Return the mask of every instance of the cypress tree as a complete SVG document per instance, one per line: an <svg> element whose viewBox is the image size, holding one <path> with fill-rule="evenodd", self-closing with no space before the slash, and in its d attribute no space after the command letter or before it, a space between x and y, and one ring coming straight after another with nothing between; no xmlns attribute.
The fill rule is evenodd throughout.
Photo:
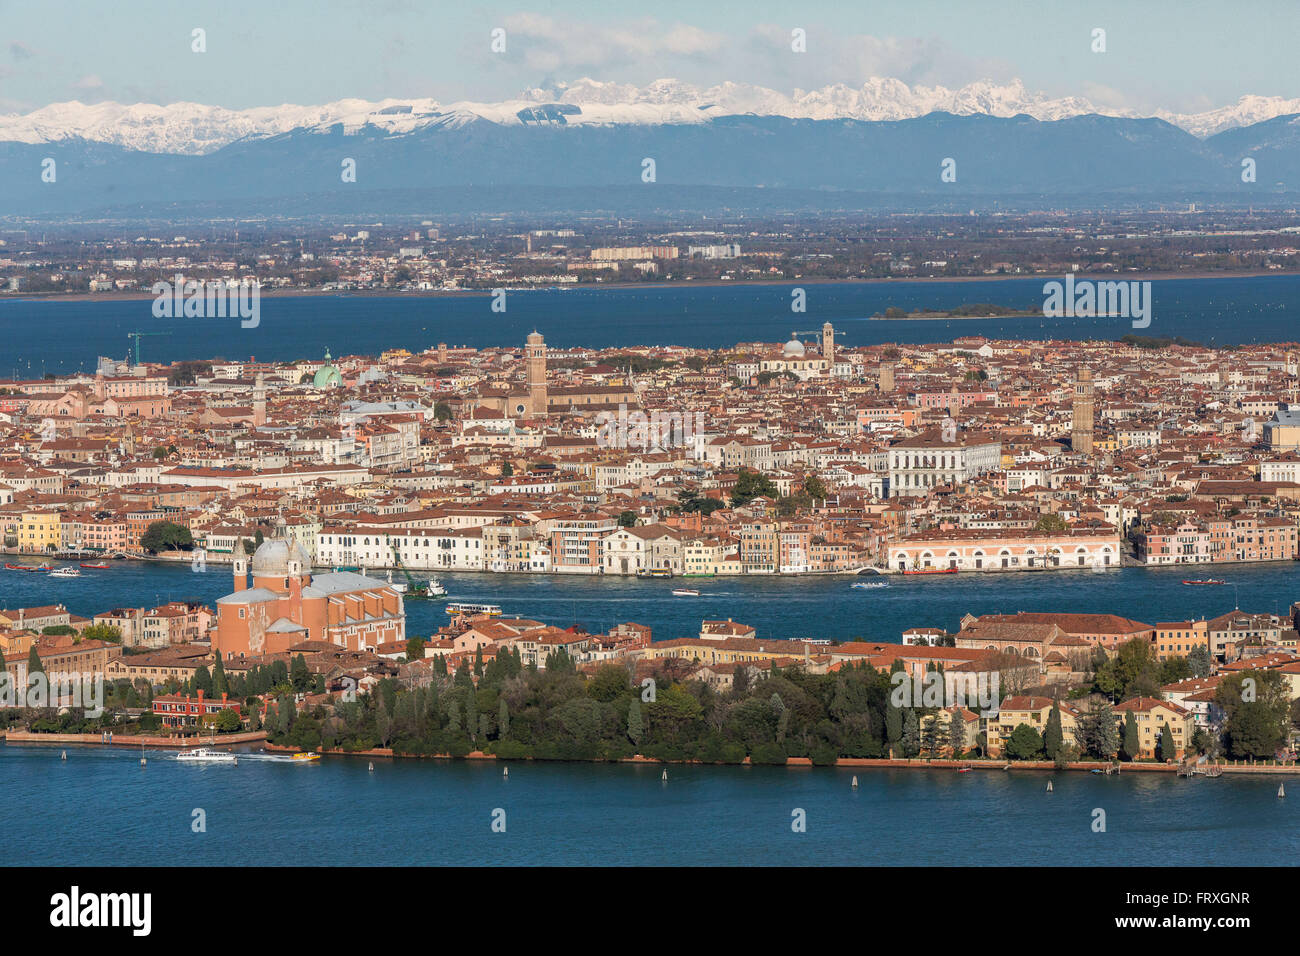
<svg viewBox="0 0 1300 956"><path fill-rule="evenodd" d="M509 732L509 708L506 700L503 696L500 701L498 716L498 739L507 739Z"/></svg>
<svg viewBox="0 0 1300 956"><path fill-rule="evenodd" d="M1064 743L1059 701L1054 701L1049 715L1044 734L1044 748L1047 758L1054 761L1061 752Z"/></svg>
<svg viewBox="0 0 1300 956"><path fill-rule="evenodd" d="M213 696L217 698L221 698L223 694L229 693L229 686L220 655L218 654L212 673L212 688Z"/></svg>
<svg viewBox="0 0 1300 956"><path fill-rule="evenodd" d="M639 697L633 696L629 705L628 724L628 736L634 745L639 746L644 731Z"/></svg>
<svg viewBox="0 0 1300 956"><path fill-rule="evenodd" d="M1124 727L1122 751L1125 759L1129 761L1135 760L1140 753L1140 746L1138 728L1132 711L1126 711Z"/></svg>

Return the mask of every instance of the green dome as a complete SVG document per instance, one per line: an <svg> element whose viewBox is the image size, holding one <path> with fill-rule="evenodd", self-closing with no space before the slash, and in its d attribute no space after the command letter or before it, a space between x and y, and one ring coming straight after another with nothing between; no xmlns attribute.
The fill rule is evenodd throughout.
<svg viewBox="0 0 1300 956"><path fill-rule="evenodd" d="M342 380L340 372L331 362L331 357L328 349L325 354L325 364L318 369L313 378L313 385L318 388L331 387L337 387L342 385Z"/></svg>

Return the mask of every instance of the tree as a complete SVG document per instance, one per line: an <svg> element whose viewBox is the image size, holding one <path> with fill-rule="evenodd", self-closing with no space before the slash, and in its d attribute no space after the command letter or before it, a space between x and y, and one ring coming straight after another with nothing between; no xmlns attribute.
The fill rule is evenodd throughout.
<svg viewBox="0 0 1300 956"><path fill-rule="evenodd" d="M958 706L948 710L950 717L948 728L948 744L952 751L952 757L959 757L966 749L966 738L965 721L962 709Z"/></svg>
<svg viewBox="0 0 1300 956"><path fill-rule="evenodd" d="M1194 677L1202 678L1210 676L1212 663L1208 645L1199 644L1188 654L1187 661Z"/></svg>
<svg viewBox="0 0 1300 956"><path fill-rule="evenodd" d="M212 694L214 698L221 698L229 693L229 688L221 657L218 653L212 673Z"/></svg>
<svg viewBox="0 0 1300 956"><path fill-rule="evenodd" d="M1048 759L1055 761L1061 752L1064 745L1061 716L1059 702L1054 700L1053 705L1048 718L1043 737L1043 749Z"/></svg>
<svg viewBox="0 0 1300 956"><path fill-rule="evenodd" d="M195 693L202 691L205 697L211 698L213 695L213 682L208 668L204 665L200 665L196 668L192 681L192 686Z"/></svg>
<svg viewBox="0 0 1300 956"><path fill-rule="evenodd" d="M34 674L39 673L45 676L46 672L41 661L35 644L33 643L29 653L27 672L29 677Z"/></svg>
<svg viewBox="0 0 1300 956"><path fill-rule="evenodd" d="M406 648L406 656L408 661L415 661L424 659L425 643L423 639L417 636L413 636L408 640Z"/></svg>
<svg viewBox="0 0 1300 956"><path fill-rule="evenodd" d="M509 734L509 707L506 699L502 697L499 702L498 715L498 739L506 739Z"/></svg>
<svg viewBox="0 0 1300 956"><path fill-rule="evenodd" d="M1043 753L1043 737L1037 730L1027 724L1021 723L1013 731L1006 744L1006 751L1009 757L1013 759L1030 760L1035 759Z"/></svg>
<svg viewBox="0 0 1300 956"><path fill-rule="evenodd" d="M814 475L806 475L803 482L804 490L812 499L818 499L825 500L828 496L828 491L825 485L819 477Z"/></svg>
<svg viewBox="0 0 1300 956"><path fill-rule="evenodd" d="M1260 759L1270 757L1285 740L1290 724L1290 697L1286 677L1272 669L1236 673L1224 678L1216 690L1215 702L1224 713L1224 739L1229 755L1235 759Z"/></svg>
<svg viewBox="0 0 1300 956"><path fill-rule="evenodd" d="M628 737L635 746L639 746L644 733L643 722L639 697L633 696L630 702L628 714Z"/></svg>
<svg viewBox="0 0 1300 956"><path fill-rule="evenodd" d="M1132 710L1127 710L1125 714L1124 727L1121 751L1123 758L1127 761L1132 761L1140 757L1140 738L1137 723Z"/></svg>
<svg viewBox="0 0 1300 956"><path fill-rule="evenodd" d="M919 719L915 708L906 708L903 717L903 731L901 741L903 752L906 757L913 757L919 752L920 746Z"/></svg>
<svg viewBox="0 0 1300 956"><path fill-rule="evenodd" d="M434 407L434 418L438 421L450 421L453 417L453 413L449 405L445 402L438 401Z"/></svg>
<svg viewBox="0 0 1300 956"><path fill-rule="evenodd" d="M1156 759L1162 763L1176 758L1176 752L1171 731L1166 722L1162 724L1157 740L1155 753Z"/></svg>
<svg viewBox="0 0 1300 956"><path fill-rule="evenodd" d="M289 677L295 693L303 693L309 690L312 684L311 674L306 664L304 656L300 653L293 658Z"/></svg>
<svg viewBox="0 0 1300 956"><path fill-rule="evenodd" d="M737 480L732 492L731 501L733 506L737 506L747 504L755 498L762 496L776 498L777 490L775 483L769 478L759 472L746 468L741 468L738 472Z"/></svg>
<svg viewBox="0 0 1300 956"><path fill-rule="evenodd" d="M1061 533L1065 531L1068 526L1065 520L1059 514L1045 514L1037 520L1035 527L1036 531L1055 533Z"/></svg>
<svg viewBox="0 0 1300 956"><path fill-rule="evenodd" d="M140 539L141 547L153 554L163 550L178 550L192 548L193 538L188 528L172 522L160 520L150 523Z"/></svg>
<svg viewBox="0 0 1300 956"><path fill-rule="evenodd" d="M624 528L635 527L639 518L636 513L630 510L623 510L618 517L618 526Z"/></svg>
<svg viewBox="0 0 1300 956"><path fill-rule="evenodd" d="M121 631L118 627L104 623L96 623L88 626L82 630L81 635L82 640L98 640L113 643L120 643L122 639Z"/></svg>

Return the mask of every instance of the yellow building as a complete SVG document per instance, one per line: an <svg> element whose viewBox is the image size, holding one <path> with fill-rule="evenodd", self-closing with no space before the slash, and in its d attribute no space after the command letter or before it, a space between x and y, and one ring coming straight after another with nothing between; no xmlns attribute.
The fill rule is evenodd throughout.
<svg viewBox="0 0 1300 956"><path fill-rule="evenodd" d="M57 512L33 511L22 513L18 528L18 546L21 551L31 553L45 553L58 549L61 545L61 528L60 517Z"/></svg>
<svg viewBox="0 0 1300 956"><path fill-rule="evenodd" d="M1208 620L1159 623L1155 625L1155 647L1157 658L1161 661L1174 657L1187 657L1196 646L1209 648L1209 625Z"/></svg>
<svg viewBox="0 0 1300 956"><path fill-rule="evenodd" d="M951 726L954 719L958 720L963 728L963 742L960 752L949 755L956 756L975 748L977 744L980 725L980 719L978 714L965 708L955 706L940 710L936 714L923 716L920 722L922 741L930 724L937 721L939 725L938 732L941 753L951 751Z"/></svg>
<svg viewBox="0 0 1300 956"><path fill-rule="evenodd" d="M1114 708L1121 721L1127 721L1126 714L1133 712L1138 729L1140 756L1153 759L1161 729L1167 725L1172 733L1175 754L1165 756L1180 759L1190 744L1191 738L1195 731L1194 714L1176 704L1145 697L1140 697L1123 702ZM1121 724L1121 740L1123 732L1123 724Z"/></svg>
<svg viewBox="0 0 1300 956"><path fill-rule="evenodd" d="M1052 698L1037 696L1009 696L1000 703L998 715L988 721L988 755L996 757L1002 753L1009 738L1019 724L1026 724L1041 734L1045 732L1053 703ZM1079 715L1071 706L1062 701L1060 708L1063 741L1070 745L1075 741Z"/></svg>

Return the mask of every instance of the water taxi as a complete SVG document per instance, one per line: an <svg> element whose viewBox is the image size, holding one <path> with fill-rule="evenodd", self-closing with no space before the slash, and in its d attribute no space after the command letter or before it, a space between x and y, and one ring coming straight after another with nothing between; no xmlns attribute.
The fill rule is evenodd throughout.
<svg viewBox="0 0 1300 956"><path fill-rule="evenodd" d="M890 587L887 581L874 581L872 582L862 582L850 584L852 589L877 589Z"/></svg>
<svg viewBox="0 0 1300 956"><path fill-rule="evenodd" d="M502 615L501 606L493 604L462 602L447 603L445 610L449 614L471 616L480 615L494 617Z"/></svg>
<svg viewBox="0 0 1300 956"><path fill-rule="evenodd" d="M1217 579L1191 579L1182 581L1182 585L1222 585L1226 584L1226 581Z"/></svg>
<svg viewBox="0 0 1300 956"><path fill-rule="evenodd" d="M234 763L237 759L235 753L218 751L201 747L195 749L178 753L176 759L180 761L193 762L211 762Z"/></svg>
<svg viewBox="0 0 1300 956"><path fill-rule="evenodd" d="M296 761L306 761L319 760L321 756L313 752L308 752L306 753L296 753L292 755L292 759Z"/></svg>
<svg viewBox="0 0 1300 956"><path fill-rule="evenodd" d="M674 596L700 596L700 591L689 588L675 588L670 592Z"/></svg>

